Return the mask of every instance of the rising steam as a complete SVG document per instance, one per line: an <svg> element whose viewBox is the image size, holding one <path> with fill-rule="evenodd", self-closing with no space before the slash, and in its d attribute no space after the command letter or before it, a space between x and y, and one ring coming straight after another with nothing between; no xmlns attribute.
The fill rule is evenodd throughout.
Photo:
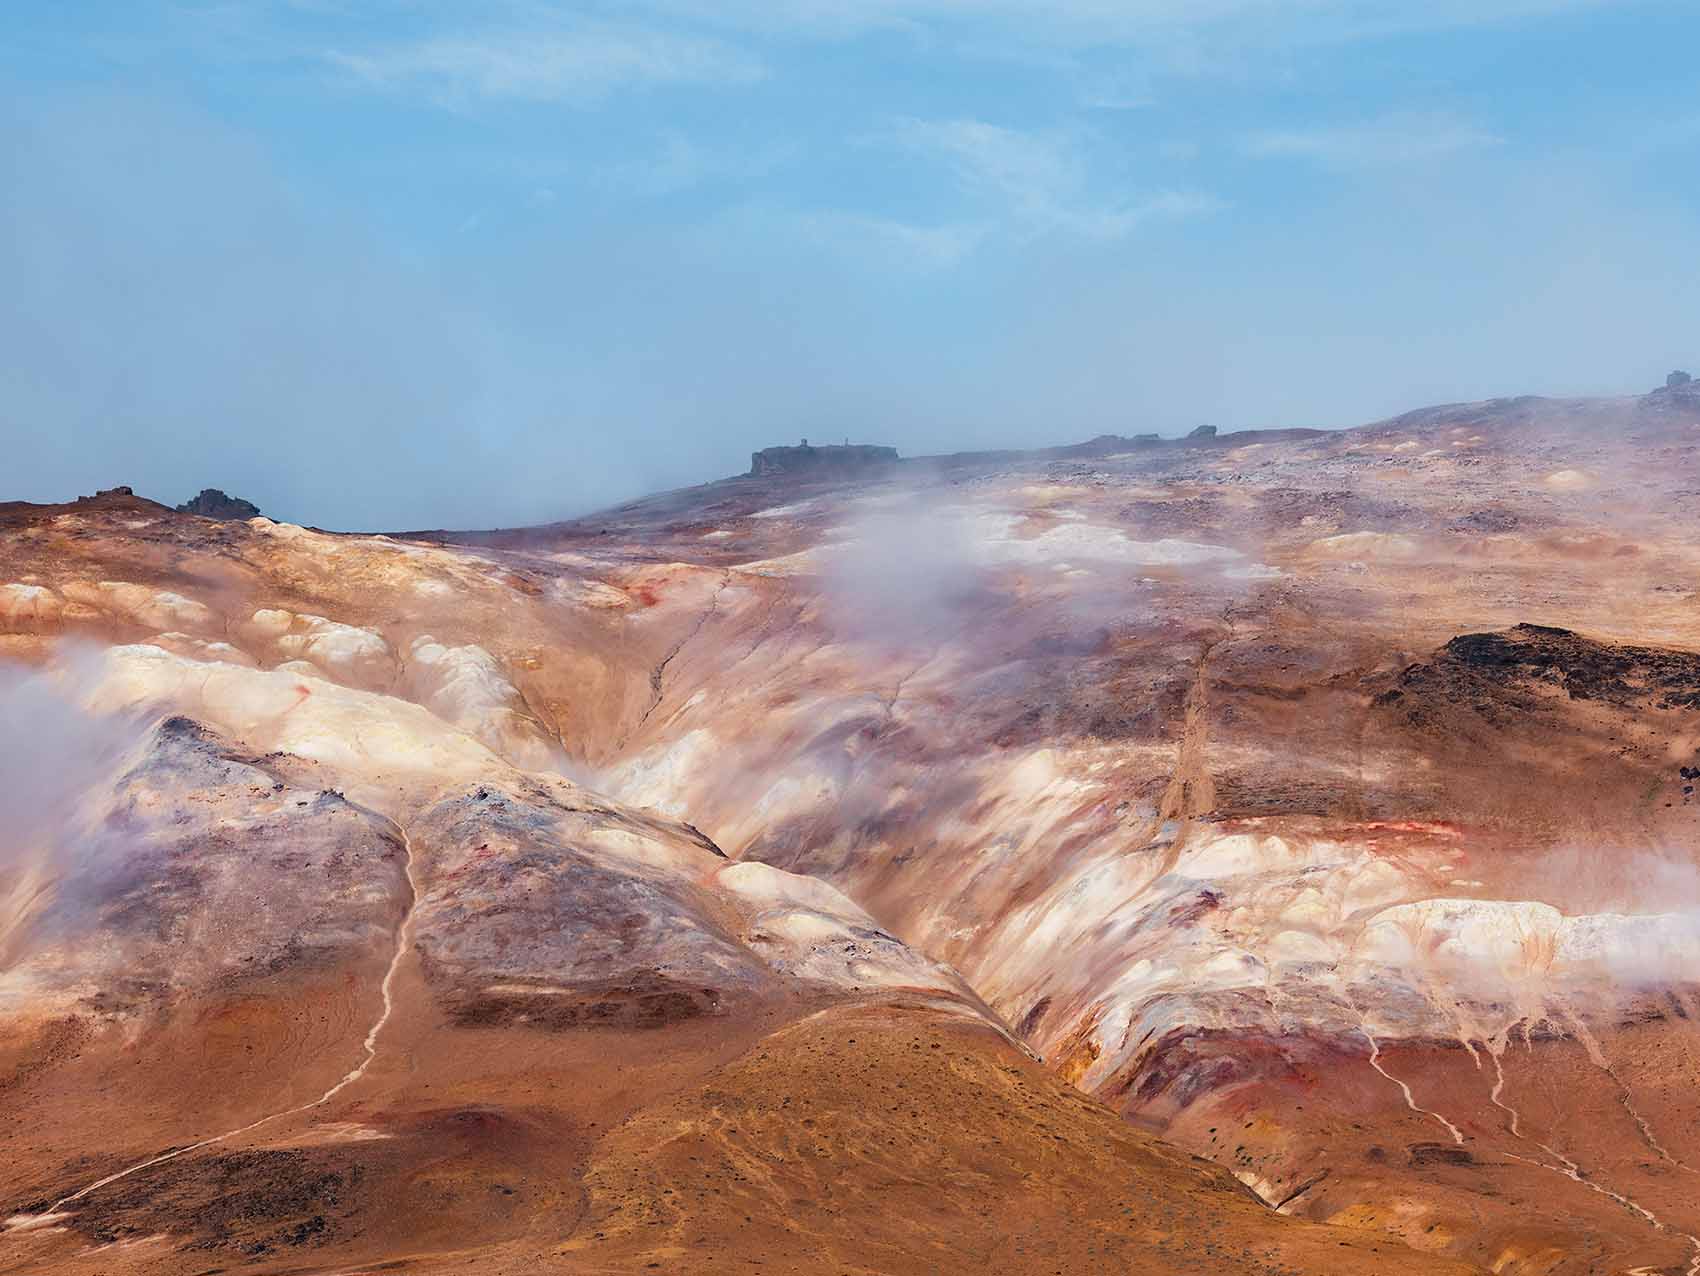
<svg viewBox="0 0 1700 1276"><path fill-rule="evenodd" d="M100 840L80 818L89 792L108 775L134 734L133 724L93 716L77 706L76 693L92 679L92 654L73 650L51 671L25 671L0 667L0 971L14 965L28 945L34 924L45 914L59 882L76 873Z"/></svg>

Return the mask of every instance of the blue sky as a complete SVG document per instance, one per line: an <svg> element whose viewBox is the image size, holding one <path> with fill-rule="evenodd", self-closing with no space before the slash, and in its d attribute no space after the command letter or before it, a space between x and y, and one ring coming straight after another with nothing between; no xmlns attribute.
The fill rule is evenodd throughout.
<svg viewBox="0 0 1700 1276"><path fill-rule="evenodd" d="M599 3L293 0L17 2L0 9L0 269L13 301L0 316L0 429L17 438L4 498L59 499L118 481L175 501L208 483L246 494L280 516L342 528L509 524L543 519L742 469L752 448L801 436L892 442L908 453L1070 441L1102 432L1361 422L1425 403L1512 393L1629 393L1700 360L1700 5L1590 0L659 0Z"/></svg>

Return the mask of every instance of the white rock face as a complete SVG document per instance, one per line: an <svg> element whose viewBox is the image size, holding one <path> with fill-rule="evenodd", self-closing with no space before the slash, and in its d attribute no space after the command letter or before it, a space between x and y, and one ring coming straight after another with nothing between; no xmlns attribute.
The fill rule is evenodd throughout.
<svg viewBox="0 0 1700 1276"><path fill-rule="evenodd" d="M259 637L274 640L289 632L296 619L295 614L286 610L270 609L262 609L254 612L246 627L252 633Z"/></svg>
<svg viewBox="0 0 1700 1276"><path fill-rule="evenodd" d="M118 620L158 631L203 631L219 628L219 622L214 612L204 604L170 591L163 591L135 583L106 581L95 583L72 581L62 587L66 598L93 608Z"/></svg>
<svg viewBox="0 0 1700 1276"><path fill-rule="evenodd" d="M1540 901L1427 899L1386 910L1366 928L1352 958L1405 972L1427 971L1439 979L1479 997L1516 999L1519 990L1567 1000L1604 991L1633 992L1640 985L1667 982L1687 972L1700 971L1700 915L1689 913L1634 915L1608 913L1567 916Z"/></svg>
<svg viewBox="0 0 1700 1276"><path fill-rule="evenodd" d="M698 730L687 733L671 743L637 756L606 774L604 781L612 792L622 800L641 807L649 807L675 818L684 816L685 805L680 798L685 779L699 762L703 752L718 746L711 732Z"/></svg>
<svg viewBox="0 0 1700 1276"><path fill-rule="evenodd" d="M63 602L52 590L36 585L17 583L0 585L0 624L9 629L29 630L50 627L58 624L63 614Z"/></svg>
<svg viewBox="0 0 1700 1276"><path fill-rule="evenodd" d="M544 770L556 762L556 749L494 657L480 645L448 646L424 635L408 646L407 693L453 726L467 732L520 767Z"/></svg>
<svg viewBox="0 0 1700 1276"><path fill-rule="evenodd" d="M1554 969L1578 980L1604 980L1631 987L1663 985L1686 972L1690 979L1700 972L1700 913L1688 912L1644 915L1598 914L1567 918L1555 942Z"/></svg>
<svg viewBox="0 0 1700 1276"><path fill-rule="evenodd" d="M1428 968L1436 972L1509 980L1537 979L1551 972L1557 937L1566 921L1557 909L1539 902L1433 898L1392 907L1378 914L1363 932L1352 953L1356 960L1401 969Z"/></svg>
<svg viewBox="0 0 1700 1276"><path fill-rule="evenodd" d="M395 680L396 662L389 644L376 632L309 614L298 614L276 609L263 609L255 612L243 628L257 640L269 642L275 652L285 660L309 662L326 676L348 685L387 690Z"/></svg>
<svg viewBox="0 0 1700 1276"><path fill-rule="evenodd" d="M1229 547L1169 539L1142 541L1129 538L1121 529L1075 521L1058 526L1026 539L1015 534L1021 516L1007 513L985 513L974 519L967 531L975 552L992 562L1015 561L1039 564L1063 561L1096 561L1145 567L1237 563L1245 556Z"/></svg>
<svg viewBox="0 0 1700 1276"><path fill-rule="evenodd" d="M720 869L714 883L733 897L746 919L745 942L775 969L797 978L842 989L909 988L975 1001L972 992L954 971L919 954L880 929L861 908L830 884L755 862L737 862Z"/></svg>
<svg viewBox="0 0 1700 1276"><path fill-rule="evenodd" d="M767 909L803 907L867 926L874 926L872 918L841 891L820 879L798 875L757 861L731 862L718 871L717 880L721 887L732 892L746 906L759 912Z"/></svg>
<svg viewBox="0 0 1700 1276"><path fill-rule="evenodd" d="M1518 1021L1567 1024L1576 1013L1613 1013L1646 991L1690 981L1700 969L1700 913L1568 915L1540 901L1451 897L1438 894L1444 863L1384 859L1368 848L1321 839L1201 830L1165 869L1160 858L1097 848L983 936L984 960L962 962L973 984L1011 1021L1045 997L1052 1008L1038 1046L1048 1054L1083 1031L1097 1052L1081 1084L1106 1084L1164 1032L1187 1028L1358 1035L1367 1018L1379 1039L1489 1037Z"/></svg>
<svg viewBox="0 0 1700 1276"><path fill-rule="evenodd" d="M473 779L500 769L503 764L484 746L420 706L393 697L350 689L320 678L303 677L280 669L260 670L222 662L199 662L149 644L109 648L96 682L85 697L90 708L98 712L137 710L184 713L258 750L284 750L334 767L352 783L378 780L382 776L424 777L438 783L456 778Z"/></svg>
<svg viewBox="0 0 1700 1276"><path fill-rule="evenodd" d="M179 632L170 632L160 634L149 640L150 644L190 659L202 661L221 661L253 668L258 664L251 655L229 643L220 641L209 641Z"/></svg>

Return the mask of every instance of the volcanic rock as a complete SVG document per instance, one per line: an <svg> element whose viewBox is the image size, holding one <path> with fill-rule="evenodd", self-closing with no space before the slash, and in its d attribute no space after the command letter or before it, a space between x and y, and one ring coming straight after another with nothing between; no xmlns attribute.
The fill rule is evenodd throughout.
<svg viewBox="0 0 1700 1276"><path fill-rule="evenodd" d="M751 477L787 476L801 478L836 477L876 473L896 465L899 460L897 449L885 446L852 444L813 446L805 438L799 445L771 447L752 453Z"/></svg>
<svg viewBox="0 0 1700 1276"><path fill-rule="evenodd" d="M209 488L201 491L195 498L176 507L177 512L196 515L217 520L246 520L260 515L259 507L243 499L229 496L219 489Z"/></svg>

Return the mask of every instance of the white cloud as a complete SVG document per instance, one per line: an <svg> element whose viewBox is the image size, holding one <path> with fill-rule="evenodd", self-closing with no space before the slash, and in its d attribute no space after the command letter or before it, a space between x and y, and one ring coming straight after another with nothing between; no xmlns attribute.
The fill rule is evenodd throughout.
<svg viewBox="0 0 1700 1276"><path fill-rule="evenodd" d="M942 162L966 191L999 206L1005 219L1027 233L1060 232L1100 239L1119 238L1151 218L1195 215L1219 209L1222 202L1205 193L1171 190L1132 194L1116 185L1101 194L1087 146L1073 134L1018 130L971 119L933 121L910 118L899 121L880 140L912 154Z"/></svg>
<svg viewBox="0 0 1700 1276"><path fill-rule="evenodd" d="M397 90L421 89L448 103L477 98L502 98L544 102L597 100L617 90L679 84L716 85L748 84L763 77L763 66L747 52L721 41L631 26L584 24L568 28L519 29L434 37L357 53L335 51L326 55L329 60L369 84Z"/></svg>
<svg viewBox="0 0 1700 1276"><path fill-rule="evenodd" d="M1408 164L1502 144L1504 139L1468 121L1446 113L1417 114L1401 113L1369 121L1304 129L1266 131L1250 135L1242 140L1242 152L1255 157L1304 159L1331 166L1352 167Z"/></svg>
<svg viewBox="0 0 1700 1276"><path fill-rule="evenodd" d="M768 175L792 159L797 149L792 145L771 144L737 147L704 144L678 132L667 132L649 154L635 155L605 169L594 177L595 184L610 192L658 198L717 181L748 182Z"/></svg>
<svg viewBox="0 0 1700 1276"><path fill-rule="evenodd" d="M979 223L948 223L929 225L835 210L790 213L790 228L800 237L820 247L837 252L846 250L855 255L871 255L897 265L942 270L956 265L971 255L989 233L989 228Z"/></svg>
<svg viewBox="0 0 1700 1276"><path fill-rule="evenodd" d="M943 158L964 184L1008 197L1017 204L1030 205L1048 202L1066 194L1075 194L1084 184L1083 163L1063 136L1012 129L972 119L933 121L910 118L899 121L889 133L893 144L913 152Z"/></svg>
<svg viewBox="0 0 1700 1276"><path fill-rule="evenodd" d="M949 270L970 257L993 232L994 226L969 220L925 222L831 207L810 208L758 199L729 207L702 225L702 232L716 244L760 245L765 252L827 269L828 274L846 269L857 279L893 271L900 275Z"/></svg>
<svg viewBox="0 0 1700 1276"><path fill-rule="evenodd" d="M647 9L745 29L833 37L880 29L938 30L951 26L996 25L1025 42L1071 47L1108 43L1165 45L1178 39L1184 46L1199 36L1236 48L1298 47L1407 33L1529 20L1560 12L1604 6L1615 0L1336 0L642 0ZM1189 58L1198 51L1181 48Z"/></svg>
<svg viewBox="0 0 1700 1276"><path fill-rule="evenodd" d="M1124 111L1144 109L1154 105L1155 99L1149 75L1121 71L1113 73L1086 73L1079 76L1081 86L1079 94L1080 105L1090 109L1108 111Z"/></svg>

